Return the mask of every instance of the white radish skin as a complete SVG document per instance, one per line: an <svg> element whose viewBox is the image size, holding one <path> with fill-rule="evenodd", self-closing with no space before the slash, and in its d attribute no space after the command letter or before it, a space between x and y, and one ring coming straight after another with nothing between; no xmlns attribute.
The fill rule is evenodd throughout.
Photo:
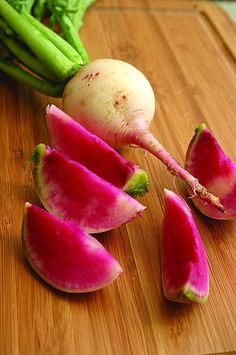
<svg viewBox="0 0 236 355"><path fill-rule="evenodd" d="M121 147L122 145L135 144L145 149L153 154L164 163L172 174L181 178L192 188L194 194L198 195L202 199L210 203L223 212L224 208L220 203L219 199L208 192L203 186L199 184L197 179L190 174L178 164L150 132L149 128L155 113L155 97L151 86L148 80L138 69L127 63L119 60L109 59L97 59L86 64L67 84L64 93L62 102L63 110L87 129L114 147Z"/></svg>
<svg viewBox="0 0 236 355"><path fill-rule="evenodd" d="M127 63L119 60L109 59L97 59L87 64L70 80L65 89L63 97L63 110L79 122L87 129L101 138L113 147L118 147L130 143L130 134L133 135L134 129L137 134L142 130L147 130L153 118L155 110L155 97L151 85L144 75L138 69Z"/></svg>

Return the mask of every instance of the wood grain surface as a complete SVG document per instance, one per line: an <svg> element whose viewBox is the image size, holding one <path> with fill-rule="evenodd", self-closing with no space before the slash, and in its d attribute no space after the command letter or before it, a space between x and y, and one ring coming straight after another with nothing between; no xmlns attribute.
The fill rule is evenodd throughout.
<svg viewBox="0 0 236 355"><path fill-rule="evenodd" d="M115 282L103 290L88 294L70 295L55 290L42 281L30 268L24 258L21 246L21 228L24 202L28 201L40 205L34 190L28 159L36 144L41 142L50 143L45 122L45 108L48 102L60 105L60 101L37 94L0 73L0 219L0 258L1 262L0 293L0 355L98 355L102 354L133 355L236 354L236 221L216 221L204 217L191 205L194 216L207 252L210 271L210 298L204 305L185 305L168 302L163 296L161 284L160 255L160 238L163 213L163 189L168 188L176 191L186 198L186 189L181 181L174 180L163 165L152 156L139 149L130 148L123 151L125 157L132 160L147 170L150 180L150 192L140 201L148 207L141 219L137 219L119 229L97 236L103 244L119 261L125 272ZM228 154L236 163L236 29L226 15L214 5L203 2L181 1L121 0L101 1L86 14L82 37L91 58L111 57L126 60L139 68L149 79L154 89L157 102L157 110L151 129L167 149L182 163L190 140L199 123L206 122Z"/></svg>

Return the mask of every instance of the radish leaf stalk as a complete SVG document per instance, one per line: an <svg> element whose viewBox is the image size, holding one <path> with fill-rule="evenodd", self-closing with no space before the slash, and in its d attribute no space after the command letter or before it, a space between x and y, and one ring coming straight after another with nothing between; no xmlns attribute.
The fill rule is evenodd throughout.
<svg viewBox="0 0 236 355"><path fill-rule="evenodd" d="M22 16L16 11L4 0L0 0L0 15L8 24L20 37L28 46L32 51L39 59L43 64L49 68L59 81L64 81L70 78L78 70L78 66L73 63L65 56L48 40L43 36L39 30L35 28Z"/></svg>
<svg viewBox="0 0 236 355"><path fill-rule="evenodd" d="M78 5L71 8L70 2L66 1L59 1L61 2L50 0L48 2L48 7L52 14L53 22L56 21L59 26L60 32L63 37L81 56L85 65L89 60L88 55L79 36L79 33L75 29L69 15L72 12L78 12Z"/></svg>
<svg viewBox="0 0 236 355"><path fill-rule="evenodd" d="M62 38L57 34L51 30L51 29L44 25L28 13L23 13L22 16L33 26L40 31L42 35L43 35L53 44L67 57L73 62L78 64L79 65L83 65L83 61L81 57L77 51L69 44Z"/></svg>
<svg viewBox="0 0 236 355"><path fill-rule="evenodd" d="M46 0L36 0L35 3L33 11L34 17L39 20L40 20L44 17L46 9Z"/></svg>
<svg viewBox="0 0 236 355"><path fill-rule="evenodd" d="M42 93L49 96L56 97L61 97L62 94L64 89L64 85L59 83L56 83L52 81L46 81L38 78L25 71L18 66L8 60L2 59L0 59L0 70L4 72L8 75L24 84L29 86L33 89Z"/></svg>
<svg viewBox="0 0 236 355"><path fill-rule="evenodd" d="M30 51L26 50L25 46L19 41L16 38L14 39L11 37L0 33L0 38L1 40L10 51L24 64L32 71L33 71L37 74L43 77L51 80L55 80L56 79L45 67Z"/></svg>
<svg viewBox="0 0 236 355"><path fill-rule="evenodd" d="M77 10L70 13L69 15L73 24L74 28L78 31L76 32L80 31L81 28L83 24L83 19L85 14L90 7L94 4L96 0L82 0L84 1L78 0L73 1L77 4L75 4Z"/></svg>

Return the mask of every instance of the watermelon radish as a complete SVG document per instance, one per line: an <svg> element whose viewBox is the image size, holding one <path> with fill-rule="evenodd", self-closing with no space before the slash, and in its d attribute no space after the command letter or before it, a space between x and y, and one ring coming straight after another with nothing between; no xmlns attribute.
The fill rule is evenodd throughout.
<svg viewBox="0 0 236 355"><path fill-rule="evenodd" d="M77 225L72 222L62 220L46 211L39 208L27 202L25 206L23 228L23 246L27 259L33 268L44 280L57 289L69 292L76 293L93 291L104 287L117 278L117 276L123 272L118 262L104 248L97 240L86 233Z"/></svg>
<svg viewBox="0 0 236 355"><path fill-rule="evenodd" d="M63 154L43 144L39 144L32 155L31 159L34 164L33 175L36 190L43 204L47 210L61 218L67 220L71 220L77 223L85 230L89 233L98 233L115 228L131 220L142 212L146 208L127 194L113 185L99 177L80 164L72 160L68 160Z"/></svg>
<svg viewBox="0 0 236 355"><path fill-rule="evenodd" d="M148 182L147 173L131 162L126 160L105 142L96 136L92 134L83 127L76 121L55 106L52 105L47 107L46 113L47 123L53 147L64 154L68 158L76 161L85 166L94 173L111 183L117 187L122 189L133 196L144 195L147 191Z"/></svg>
<svg viewBox="0 0 236 355"><path fill-rule="evenodd" d="M192 200L196 207L204 214L212 218L219 219L232 219L236 217L236 166L230 158L226 155L214 136L206 126L205 124L201 124L195 131L195 133L189 145L186 156L185 167L189 172L198 178L199 182L205 186L211 194L215 194L219 197L222 204L225 208L227 212L223 213L219 212L208 203L204 202L197 197L193 196ZM193 193L189 190L190 197Z"/></svg>
<svg viewBox="0 0 236 355"><path fill-rule="evenodd" d="M163 289L165 297L172 301L182 302L186 303L195 302L203 303L207 300L209 289L209 280L208 265L205 250L200 236L189 207L183 199L173 192L165 189L165 210L163 222L161 242L162 275Z"/></svg>

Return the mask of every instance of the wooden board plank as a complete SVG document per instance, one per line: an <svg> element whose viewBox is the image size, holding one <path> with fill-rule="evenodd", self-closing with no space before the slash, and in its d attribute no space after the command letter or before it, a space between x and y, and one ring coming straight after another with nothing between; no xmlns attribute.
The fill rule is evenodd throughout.
<svg viewBox="0 0 236 355"><path fill-rule="evenodd" d="M172 9L179 9L182 11L186 9L192 9L200 2L198 2L191 0L167 0L169 1L163 0L135 0L137 1L129 0L113 0L112 2L108 0L101 0L103 1L98 1L96 4L96 8L121 8L144 9L152 9L156 8L161 9L161 8L166 10L171 8Z"/></svg>
<svg viewBox="0 0 236 355"><path fill-rule="evenodd" d="M99 240L121 263L124 273L117 281L102 291L84 295L69 295L53 290L38 278L26 263L22 255L20 234L24 201L28 200L39 205L33 186L30 169L27 160L35 145L40 142L49 143L44 114L47 103L61 104L59 100L53 100L33 92L0 74L0 105L1 109L0 124L1 200L0 249L1 271L0 318L0 354L66 354L70 355L85 354L192 354L235 353L236 347L236 226L235 221L221 222L205 218L193 208L194 215L208 255L211 281L210 297L206 304L199 306L173 304L164 299L161 286L160 259L160 237L163 212L163 187L173 189L186 196L185 188L182 182L175 181L166 170L155 158L139 149L125 149L123 154L147 170L150 177L150 193L141 200L147 207L144 217L118 229L99 236ZM235 29L229 19L214 6L209 7L206 3L192 7L183 7L183 2L172 1L171 9L165 2L139 0L143 7L140 11L120 7L121 1L116 3L120 6L115 10L102 1L87 14L82 36L91 58L104 57L120 58L134 64L146 74L153 86L156 96L158 107L151 130L179 161L183 162L187 146L197 125L204 121L213 131L228 154L236 161L235 141L236 117L236 66L234 52L235 39L234 34ZM136 7L138 2L129 0L125 5Z"/></svg>

